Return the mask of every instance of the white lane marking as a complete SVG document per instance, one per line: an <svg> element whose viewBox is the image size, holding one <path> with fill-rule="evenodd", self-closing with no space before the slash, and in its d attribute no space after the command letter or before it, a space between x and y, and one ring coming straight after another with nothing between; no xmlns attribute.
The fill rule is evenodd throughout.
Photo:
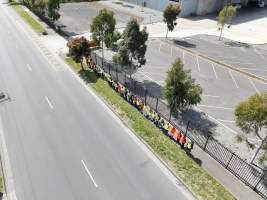
<svg viewBox="0 0 267 200"><path fill-rule="evenodd" d="M218 120L222 122L235 123L235 121L231 120L217 119Z"/></svg>
<svg viewBox="0 0 267 200"><path fill-rule="evenodd" d="M206 97L219 98L221 97L219 96L210 95L206 94L203 94L202 96Z"/></svg>
<svg viewBox="0 0 267 200"><path fill-rule="evenodd" d="M171 45L171 58L173 55L173 47Z"/></svg>
<svg viewBox="0 0 267 200"><path fill-rule="evenodd" d="M92 175L86 165L84 161L82 159L81 162L83 165L83 166L85 169L87 173L91 179L95 187L99 187L98 186Z"/></svg>
<svg viewBox="0 0 267 200"><path fill-rule="evenodd" d="M255 48L257 47L253 47L255 53L257 53L263 60L264 58L264 57L262 53Z"/></svg>
<svg viewBox="0 0 267 200"><path fill-rule="evenodd" d="M32 69L30 65L28 63L27 66L28 70L32 72Z"/></svg>
<svg viewBox="0 0 267 200"><path fill-rule="evenodd" d="M251 79L252 78L248 78L250 83L257 93L258 94L260 94L260 92L254 83Z"/></svg>
<svg viewBox="0 0 267 200"><path fill-rule="evenodd" d="M161 49L162 43L160 42L159 48L158 50L160 53Z"/></svg>
<svg viewBox="0 0 267 200"><path fill-rule="evenodd" d="M200 73L200 68L198 55L196 55L196 58L198 70Z"/></svg>
<svg viewBox="0 0 267 200"><path fill-rule="evenodd" d="M217 74L215 68L215 67L213 63L211 63L215 77L216 77L217 80L218 78Z"/></svg>
<svg viewBox="0 0 267 200"><path fill-rule="evenodd" d="M200 104L199 103L198 107L202 107L211 108L221 109L226 110L235 110L233 108L223 107L217 106L213 106Z"/></svg>
<svg viewBox="0 0 267 200"><path fill-rule="evenodd" d="M237 89L239 88L239 87L235 79L234 78L232 73L231 70L228 70L229 73Z"/></svg>
<svg viewBox="0 0 267 200"><path fill-rule="evenodd" d="M47 96L45 96L45 100L46 100L50 108L53 109L54 108L52 104Z"/></svg>
<svg viewBox="0 0 267 200"><path fill-rule="evenodd" d="M185 51L183 49L182 54L182 61L184 65L185 63Z"/></svg>

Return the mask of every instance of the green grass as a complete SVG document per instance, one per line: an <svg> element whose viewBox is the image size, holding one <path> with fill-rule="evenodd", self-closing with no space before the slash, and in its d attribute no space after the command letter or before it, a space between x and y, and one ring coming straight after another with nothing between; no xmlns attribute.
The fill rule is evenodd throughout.
<svg viewBox="0 0 267 200"><path fill-rule="evenodd" d="M86 78L87 82L96 92L102 96L109 105L113 108L135 133L145 141L172 169L199 199L206 200L232 200L237 199L229 192L217 181L211 176L200 166L182 150L181 151L180 147L167 137L155 126L133 107L129 104L114 91L109 86L107 82L101 79L97 79L96 74L90 71L82 72L80 64L75 63L69 56L65 60L72 68L84 78Z"/></svg>
<svg viewBox="0 0 267 200"><path fill-rule="evenodd" d="M45 28L37 21L30 15L19 5L15 4L11 4L11 5L22 18L38 33L41 33L46 32Z"/></svg>

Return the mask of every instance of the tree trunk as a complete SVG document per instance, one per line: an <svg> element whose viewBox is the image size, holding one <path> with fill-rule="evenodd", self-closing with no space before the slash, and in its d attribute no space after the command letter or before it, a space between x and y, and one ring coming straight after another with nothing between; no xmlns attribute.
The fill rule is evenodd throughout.
<svg viewBox="0 0 267 200"><path fill-rule="evenodd" d="M223 26L222 25L220 33L219 40L221 40L223 30Z"/></svg>
<svg viewBox="0 0 267 200"><path fill-rule="evenodd" d="M169 29L168 28L167 26L166 36L166 40L167 38Z"/></svg>
<svg viewBox="0 0 267 200"><path fill-rule="evenodd" d="M81 63L82 71L84 71L83 62L83 56L81 59L80 65Z"/></svg>
<svg viewBox="0 0 267 200"><path fill-rule="evenodd" d="M104 51L103 44L104 46L104 41L103 40L101 41L102 45L101 43L102 51L102 69L103 69L104 55Z"/></svg>
<svg viewBox="0 0 267 200"><path fill-rule="evenodd" d="M257 155L262 147L266 141L267 139L267 135L264 139L264 140L261 141L261 145L258 147L256 151L252 157L251 161L250 162L252 165L254 161L257 156Z"/></svg>

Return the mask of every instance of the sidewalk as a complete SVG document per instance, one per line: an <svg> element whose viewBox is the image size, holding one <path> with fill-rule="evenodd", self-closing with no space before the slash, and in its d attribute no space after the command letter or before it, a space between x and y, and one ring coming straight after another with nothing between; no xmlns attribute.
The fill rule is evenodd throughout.
<svg viewBox="0 0 267 200"><path fill-rule="evenodd" d="M193 156L201 161L201 166L205 169L223 185L238 199L243 200L261 200L262 198L251 189L249 188L228 171L226 170L216 161L205 152L203 151L195 145L195 147L192 153ZM49 32L49 36L38 36L39 40L46 48L54 56L58 59L62 59L62 55L65 55L67 52L66 44L67 42L64 38L58 35L52 30L48 27L46 27ZM29 26L24 28L29 29ZM36 34L32 32L35 36L36 38Z"/></svg>
<svg viewBox="0 0 267 200"><path fill-rule="evenodd" d="M267 43L267 39L266 35L267 29L267 13L265 17L259 16L247 21L243 22L249 13L239 12L233 23L238 22L240 23L233 24L230 29L226 28L223 33L223 37L232 40L239 42L251 44L263 44ZM108 7L140 16L144 19L142 25L147 27L149 33L149 37L166 37L166 25L163 21L162 12L158 11L148 8L143 8L137 5L128 2L118 1L99 1L98 3L102 4ZM188 37L201 34L219 36L220 34L217 23L216 16L196 16L198 17L186 18L179 18L177 21L177 25L173 31L169 33L169 37L176 37L181 38ZM259 10L259 12L263 12L264 11ZM255 11L253 14L256 15ZM118 2L120 3L113 3Z"/></svg>

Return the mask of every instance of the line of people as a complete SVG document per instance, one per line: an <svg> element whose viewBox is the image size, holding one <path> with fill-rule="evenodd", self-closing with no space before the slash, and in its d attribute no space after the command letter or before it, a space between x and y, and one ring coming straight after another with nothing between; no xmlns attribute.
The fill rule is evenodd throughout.
<svg viewBox="0 0 267 200"><path fill-rule="evenodd" d="M107 73L106 73L99 67L90 59L89 66L89 67L97 73L100 77L104 78L115 91L128 102L132 105L136 107L143 115L153 123L168 136L175 141L185 150L190 153L193 148L194 144L194 142L187 137L186 136L184 132L180 130L181 131L178 130L172 125L164 119L156 112L147 105L146 105L144 101L134 94L128 89L118 82L112 79L112 77Z"/></svg>

